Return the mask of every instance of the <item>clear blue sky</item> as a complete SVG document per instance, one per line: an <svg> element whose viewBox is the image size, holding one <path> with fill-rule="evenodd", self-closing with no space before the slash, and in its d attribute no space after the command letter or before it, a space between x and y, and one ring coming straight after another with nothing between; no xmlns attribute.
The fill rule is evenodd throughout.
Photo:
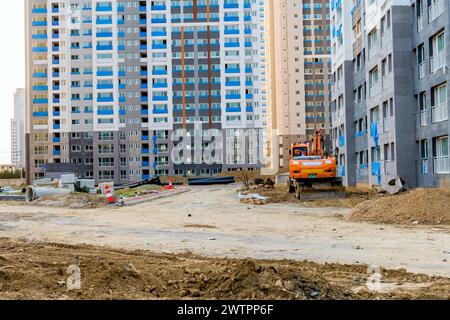
<svg viewBox="0 0 450 320"><path fill-rule="evenodd" d="M0 38L2 42L0 53L0 164L10 164L10 120L13 116L13 95L16 88L25 87L25 67L24 48L25 44L24 25L24 0L14 0L12 1L3 1L5 6L5 13L0 20Z"/></svg>

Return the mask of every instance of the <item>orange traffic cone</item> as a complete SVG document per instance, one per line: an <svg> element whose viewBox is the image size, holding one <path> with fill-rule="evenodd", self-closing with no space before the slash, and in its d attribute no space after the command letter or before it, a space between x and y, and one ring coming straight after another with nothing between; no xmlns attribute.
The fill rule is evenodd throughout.
<svg viewBox="0 0 450 320"><path fill-rule="evenodd" d="M170 190L174 189L173 182L173 180L168 180L169 184L169 185L165 187L165 189Z"/></svg>
<svg viewBox="0 0 450 320"><path fill-rule="evenodd" d="M107 202L110 204L115 203L115 201L114 197L113 197L109 186L105 186L105 190L107 198Z"/></svg>

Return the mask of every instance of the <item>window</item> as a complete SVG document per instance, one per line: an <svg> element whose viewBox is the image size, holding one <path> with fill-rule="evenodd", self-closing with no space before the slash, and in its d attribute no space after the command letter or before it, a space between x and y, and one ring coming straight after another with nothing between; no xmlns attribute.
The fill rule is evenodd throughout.
<svg viewBox="0 0 450 320"><path fill-rule="evenodd" d="M433 123L444 121L448 119L447 95L447 85L443 84L432 89L432 119Z"/></svg>
<svg viewBox="0 0 450 320"><path fill-rule="evenodd" d="M449 156L449 145L448 136L439 137L434 139L433 149L434 159L434 173L439 174L450 173Z"/></svg>
<svg viewBox="0 0 450 320"><path fill-rule="evenodd" d="M425 139L420 141L420 148L421 166L421 170L422 174L428 174L429 172L428 152L428 140Z"/></svg>

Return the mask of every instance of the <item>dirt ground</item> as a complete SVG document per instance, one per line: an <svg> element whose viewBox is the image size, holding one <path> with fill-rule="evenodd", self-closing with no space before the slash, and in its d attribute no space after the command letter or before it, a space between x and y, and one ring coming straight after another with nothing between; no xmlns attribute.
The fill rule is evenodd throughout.
<svg viewBox="0 0 450 320"><path fill-rule="evenodd" d="M366 201L356 206L346 218L349 221L364 221L380 223L386 223L406 225L416 224L439 225L450 225L450 191L439 189L415 189L409 192L395 196L383 197Z"/></svg>
<svg viewBox="0 0 450 320"><path fill-rule="evenodd" d="M450 279L411 274L401 270L397 271L381 269L381 284L375 291L367 289L367 265L318 264L306 262L240 259L224 259L199 257L189 253L178 255L108 249L99 247L18 241L2 238L0 242L0 299L179 299L373 299L450 299ZM81 290L67 291L67 268L73 264L78 265L81 271Z"/></svg>

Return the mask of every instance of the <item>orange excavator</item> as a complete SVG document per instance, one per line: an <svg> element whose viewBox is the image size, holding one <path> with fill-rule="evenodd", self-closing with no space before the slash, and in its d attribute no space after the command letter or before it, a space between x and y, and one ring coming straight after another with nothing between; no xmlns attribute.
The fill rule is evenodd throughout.
<svg viewBox="0 0 450 320"><path fill-rule="evenodd" d="M336 176L337 168L337 163L336 158L325 155L323 144L324 136L322 130L317 130L311 143L307 143L293 144L290 149L290 176L288 180L288 191L295 194L296 197L301 200L318 199L337 197L342 197L343 193L343 187L342 178Z"/></svg>

